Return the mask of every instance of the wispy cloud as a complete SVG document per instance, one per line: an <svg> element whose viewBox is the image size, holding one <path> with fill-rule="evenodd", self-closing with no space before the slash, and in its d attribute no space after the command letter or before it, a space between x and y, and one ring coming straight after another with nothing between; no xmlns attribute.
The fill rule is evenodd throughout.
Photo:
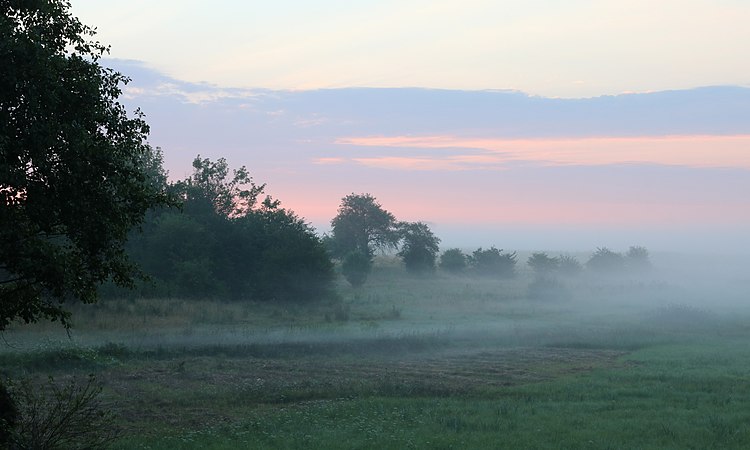
<svg viewBox="0 0 750 450"><path fill-rule="evenodd" d="M717 168L724 167L750 169L750 135L734 135L726 136L704 135L684 136L604 137L536 139L470 138L446 135L427 136L379 136L338 138L336 144L363 147L417 149L457 149L454 155L402 156L374 156L351 158L355 162L374 167L398 169L445 170L465 170L471 168L503 168L506 164L528 162L554 166L569 165L592 166L627 164L651 164L705 168Z"/></svg>

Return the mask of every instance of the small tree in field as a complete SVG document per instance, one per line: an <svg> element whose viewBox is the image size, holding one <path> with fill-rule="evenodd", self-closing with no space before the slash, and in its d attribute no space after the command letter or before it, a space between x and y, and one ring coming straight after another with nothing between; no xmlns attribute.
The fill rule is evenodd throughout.
<svg viewBox="0 0 750 450"><path fill-rule="evenodd" d="M621 254L612 251L606 247L597 248L597 249L586 263L586 267L590 270L602 273L612 273L621 272L625 265L625 259Z"/></svg>
<svg viewBox="0 0 750 450"><path fill-rule="evenodd" d="M372 261L368 255L360 252L350 252L344 259L342 263L342 273L349 283L354 287L359 287L363 285L367 279L372 268Z"/></svg>
<svg viewBox="0 0 750 450"><path fill-rule="evenodd" d="M467 257L458 247L444 251L440 258L440 268L443 270L454 273L460 273L465 271L467 264Z"/></svg>
<svg viewBox="0 0 750 450"><path fill-rule="evenodd" d="M395 249L400 237L398 231L395 217L378 203L374 197L369 194L351 194L343 198L336 217L331 222L331 243L334 256L342 257L352 252L360 252L371 258L377 250Z"/></svg>
<svg viewBox="0 0 750 450"><path fill-rule="evenodd" d="M534 272L538 276L545 276L550 275L558 270L559 266L559 258L551 257L543 252L532 253L532 256L527 259L527 264Z"/></svg>
<svg viewBox="0 0 750 450"><path fill-rule="evenodd" d="M426 224L419 222L413 223L401 223L399 227L401 234L403 244L401 249L398 254L402 259L408 271L416 273L434 272L439 246L440 239L435 236Z"/></svg>
<svg viewBox="0 0 750 450"><path fill-rule="evenodd" d="M558 257L558 272L562 275L570 276L574 276L580 274L583 268L581 264L574 256L563 254Z"/></svg>
<svg viewBox="0 0 750 450"><path fill-rule="evenodd" d="M625 256L625 264L630 270L638 272L645 272L651 269L652 266L647 248L640 246L631 246Z"/></svg>
<svg viewBox="0 0 750 450"><path fill-rule="evenodd" d="M502 278L512 278L515 274L515 266L517 256L515 252L509 253L504 253L502 249L498 249L494 247L484 250L481 247L472 253L471 260L472 267L476 273L481 275L496 276Z"/></svg>

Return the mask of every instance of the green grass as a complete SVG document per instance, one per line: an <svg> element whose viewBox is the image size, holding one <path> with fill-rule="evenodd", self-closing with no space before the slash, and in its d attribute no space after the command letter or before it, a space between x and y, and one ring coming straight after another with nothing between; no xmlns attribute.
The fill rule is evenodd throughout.
<svg viewBox="0 0 750 450"><path fill-rule="evenodd" d="M722 303L723 297L710 291L653 281L572 279L565 282L566 300L532 301L526 297L530 279L522 275L511 281L445 276L411 277L391 261L381 259L363 289L339 285L340 301L314 305L276 305L154 299L111 301L73 311L78 325L70 337L48 325L15 328L3 336L10 345L0 349L0 375L43 377L52 373L56 378L95 373L105 387L101 398L115 410L123 434L114 449L356 448L750 448L750 348L749 305Z"/></svg>

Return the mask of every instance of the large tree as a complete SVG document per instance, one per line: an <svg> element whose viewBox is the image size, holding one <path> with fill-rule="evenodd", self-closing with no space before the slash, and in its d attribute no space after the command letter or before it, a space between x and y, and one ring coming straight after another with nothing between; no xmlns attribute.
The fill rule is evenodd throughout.
<svg viewBox="0 0 750 450"><path fill-rule="evenodd" d="M16 319L31 322L44 318L62 321L67 327L69 316L62 304L66 301L94 302L97 297L97 287L108 278L124 286L132 281L134 270L123 249L129 230L141 223L147 209L167 202L167 196L150 177L144 162L153 159L153 151L146 142L148 127L139 112L129 118L118 98L128 78L101 65L100 59L108 49L93 38L95 32L70 14L70 2L59 0L31 0L26 1L0 1L0 209L0 330Z"/></svg>
<svg viewBox="0 0 750 450"><path fill-rule="evenodd" d="M331 240L335 256L343 257L352 252L358 252L366 255L371 258L377 250L395 249L400 238L395 217L381 206L374 197L369 194L350 194L343 198L336 217L331 221L332 231Z"/></svg>

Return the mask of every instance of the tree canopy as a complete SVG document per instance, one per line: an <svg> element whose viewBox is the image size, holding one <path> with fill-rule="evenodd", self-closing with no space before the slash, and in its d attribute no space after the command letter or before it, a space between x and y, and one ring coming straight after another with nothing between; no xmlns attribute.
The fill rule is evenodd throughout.
<svg viewBox="0 0 750 450"><path fill-rule="evenodd" d="M402 242L401 248L398 254L402 259L407 270L415 273L434 272L438 253L440 240L430 229L428 225L422 222L404 222L399 225L399 230L401 234Z"/></svg>
<svg viewBox="0 0 750 450"><path fill-rule="evenodd" d="M332 231L331 240L333 247L334 256L341 257L353 252L360 252L371 258L377 250L395 249L400 238L395 217L378 203L374 197L369 194L350 194L343 198L336 217L331 221Z"/></svg>
<svg viewBox="0 0 750 450"><path fill-rule="evenodd" d="M95 32L70 14L70 3L58 0L38 0L23 2L0 1L0 174L0 330L16 319L32 322L44 318L61 321L67 326L69 316L61 303L68 300L96 301L98 285L110 278L123 286L131 282L134 270L123 249L129 230L140 223L148 209L168 202L167 194L157 188L143 164L153 152L146 142L148 126L139 112L130 118L118 100L122 87L128 80L125 76L101 65L99 61L108 49L92 38Z"/></svg>
<svg viewBox="0 0 750 450"><path fill-rule="evenodd" d="M140 285L140 294L149 296L160 295L185 297L268 300L309 300L328 295L333 275L333 265L321 240L312 228L292 211L282 208L280 202L267 197L260 201L266 185L256 185L244 166L230 172L226 159L211 160L198 155L193 162L194 171L190 176L169 186L183 202L182 210L153 211L142 234L133 235L128 250L151 278L151 282Z"/></svg>

